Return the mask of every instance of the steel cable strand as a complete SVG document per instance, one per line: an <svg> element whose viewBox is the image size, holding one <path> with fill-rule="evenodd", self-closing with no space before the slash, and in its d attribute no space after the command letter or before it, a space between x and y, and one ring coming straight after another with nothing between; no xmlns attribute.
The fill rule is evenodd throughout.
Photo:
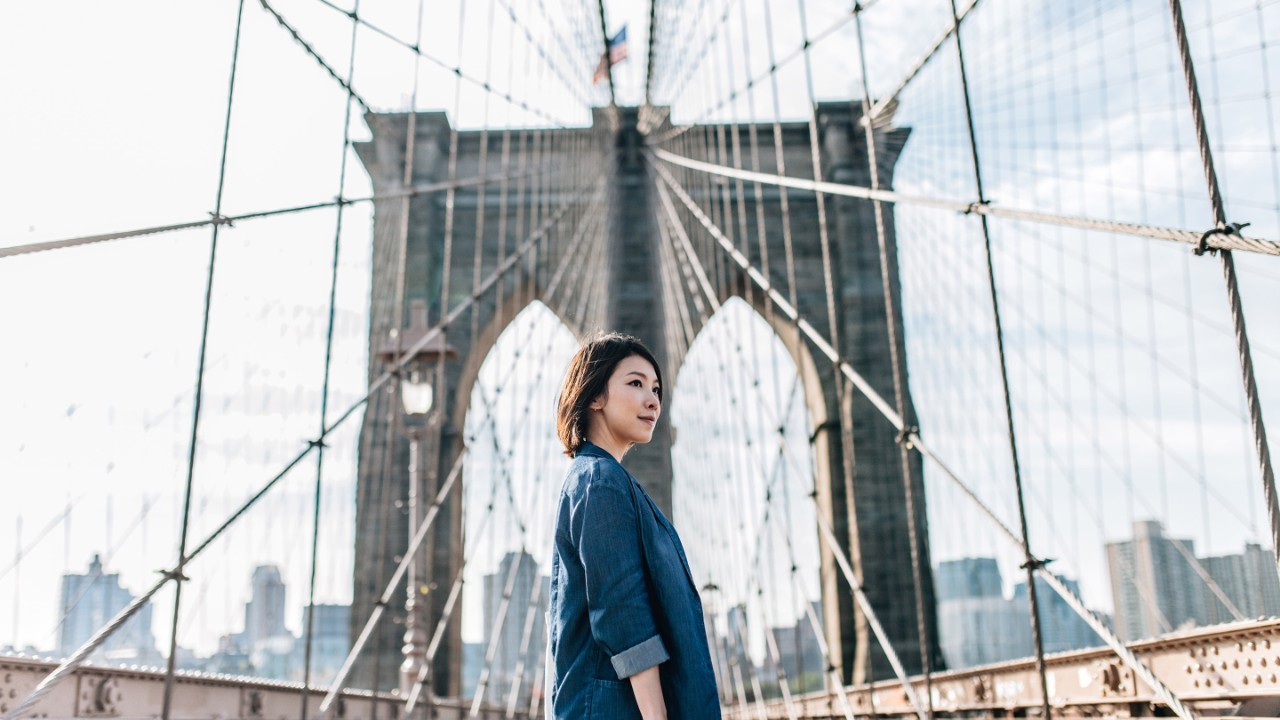
<svg viewBox="0 0 1280 720"><path fill-rule="evenodd" d="M310 568L308 587L307 618L304 630L303 687L300 694L300 720L307 720L311 687L311 673L315 612L315 599L318 562L325 445L321 444L316 450L316 479L314 488ZM328 411L338 282L342 226L345 204L338 202L336 213L328 305L328 311L319 421L319 431L323 432ZM344 196L348 153L350 144L351 97L350 93L343 105L344 116L338 191L339 201ZM348 88L354 76L357 45L357 26L353 22L350 39L350 56L347 75ZM419 27L421 23L421 10L424 0L419 0ZM358 12L359 0L355 0L353 12Z"/></svg>
<svg viewBox="0 0 1280 720"><path fill-rule="evenodd" d="M1198 559L1176 538L1167 538L1175 547L1205 584L1206 588L1220 600L1236 620L1245 620L1243 616ZM1162 628L1164 632L1170 632L1173 628L1156 605L1154 598L1149 595L1150 590L1140 584L1131 571L1122 565L1122 572L1128 580L1132 581ZM1211 496L1216 500L1243 525L1248 525L1247 520L1228 504L1222 495L1208 486L1197 474L1192 466L1174 455L1179 465L1194 479L1199 479L1207 497ZM1134 488L1132 480L1119 462L1109 455L1099 446L1095 446L1095 450L1101 458L1107 461L1113 471L1124 480L1125 487L1132 493ZM1102 512L1100 507L1093 509L1093 519L1100 537L1106 534L1101 520ZM1071 470L1052 451L1047 451L1050 458L1058 461L1074 489ZM1091 382L1098 380L1068 359L1064 367L1081 373ZM1062 400L1051 385L1046 385L1046 391L1056 400ZM1156 516L1154 509L1143 502L1141 508L1146 513L1152 516ZM1156 434L1142 423L1138 423L1138 427L1150 434L1153 439L1157 438ZM1083 428L1088 429L1079 420L1073 417L1068 427L1079 425ZM1103 392L1104 397L1118 405L1120 401L1108 393ZM1042 330L1041 336L1049 345L1054 343ZM1172 454L1172 449L1158 443L1162 451ZM1065 348L1060 346L1054 348L1065 355ZM1039 426L1030 420L1024 420L1035 428ZM1047 428L1040 431L1047 432Z"/></svg>
<svg viewBox="0 0 1280 720"><path fill-rule="evenodd" d="M403 190L352 198L346 198L235 215L213 216L209 219L100 234L0 247L0 259L34 253L75 247L90 244L217 225L233 226L237 222L311 211L368 202L376 203L384 200L415 197L442 191L452 188L458 189L478 186L518 178L518 173L468 178L451 183L446 181L414 185Z"/></svg>
<svg viewBox="0 0 1280 720"><path fill-rule="evenodd" d="M980 216L983 243L1002 390L1006 425L1023 557L1022 567L1026 575L1029 614L1036 669L1040 686L1043 716L1047 719L1052 717L1050 692L1045 666L1043 637L1039 609L1038 596L1034 581L1033 571L1045 563L1033 554L1030 542L1021 465L1019 457L1005 348L1004 332L996 282L991 236L986 216ZM960 27L961 17L955 0L949 0L953 22L953 32L959 69L969 145L978 204L987 205L973 115L973 111ZM871 135L871 124L867 123L867 131Z"/></svg>
<svg viewBox="0 0 1280 720"><path fill-rule="evenodd" d="M1280 573L1280 511L1274 473L1256 380L1233 257L1230 250L1219 252L1235 335L1245 394L1259 467L1273 548L1276 552L1277 572ZM1204 233L1196 251L1198 255L1204 252L1207 238L1214 236L1237 236L1242 225L1228 223L1215 166L1180 0L1168 0L1186 86L1215 227Z"/></svg>
<svg viewBox="0 0 1280 720"><path fill-rule="evenodd" d="M464 575L467 567L474 559L475 554L483 546L479 543L473 543L465 556L455 576L441 614L426 649L423 665L419 670L419 675L406 701L405 708L405 717L412 717L428 681L430 668L438 651L464 585ZM495 509L497 486L493 485L491 489L485 512L478 524L476 530L477 535L482 534L493 515Z"/></svg>
<svg viewBox="0 0 1280 720"><path fill-rule="evenodd" d="M915 606L917 639L924 682L928 717L933 718L933 636L926 609L920 532L910 451L905 441L900 440L897 445L907 518L907 527ZM898 297L894 290L890 262L897 259L890 257L883 204L878 201L872 201L879 256L880 276L884 299L893 391L897 413L906 423L911 419L906 404L905 370L899 347ZM871 101L861 12L855 8L855 27L863 92L862 110L864 135L870 184L873 191L881 188L875 125L868 121ZM811 143L816 141L816 119L811 121ZM815 168L814 180L822 181L820 172ZM838 339L832 334L832 343L838 346ZM806 56L806 72L809 73L809 61Z"/></svg>
<svg viewBox="0 0 1280 720"><path fill-rule="evenodd" d="M444 611L429 644L424 663L406 701L405 711L407 716L412 714L429 677L431 663L440 644L443 633L450 617L463 583L463 569L460 569L445 605ZM504 374L500 385L504 385L514 375L516 368L515 359ZM494 406L486 402L486 418L493 422L494 414ZM497 492L497 484L493 484L488 510L493 511L493 502ZM532 338L535 325L530 328L528 340ZM504 469L509 483L510 469ZM504 455L499 453L495 456L502 460ZM468 560L464 559L463 566L464 570ZM567 266L567 261L570 254L562 267ZM496 425L492 428L496 434ZM476 552L478 545L471 552ZM526 415L528 410L528 405L526 405Z"/></svg>
<svg viewBox="0 0 1280 720"><path fill-rule="evenodd" d="M401 371L420 350L439 336L440 327L456 320L473 303L481 298L535 246L540 242L564 214L577 195L567 201L536 230L466 298L462 300L440 323L431 328L386 370L368 385L363 395L346 408L326 429L322 434L296 455L276 474L265 483L185 557L185 565L197 558L311 453L313 449L343 424L379 390ZM89 655L136 613L165 585L176 578L179 568L163 571L163 577L129 605L37 685L35 689L12 711L4 716L4 720L17 720L19 711L24 713L85 661Z"/></svg>
<svg viewBox="0 0 1280 720"><path fill-rule="evenodd" d="M499 627L492 629L492 641L486 653L486 658L472 708L472 716L477 712L488 682L497 640L501 626L505 622L510 600L510 585L518 569L519 562L510 571L507 588L504 592L503 605L500 614ZM515 497L511 471L508 462L512 453L503 453L497 441L497 428L494 419L495 406L484 393L482 386L477 386L482 404L487 409L487 416L490 420L495 456L504 460L502 471L509 503L513 511L519 510ZM531 409L532 395L526 398L523 410L521 425L527 430L532 426L527 421ZM522 551L528 546L528 529L522 520L517 520ZM509 701L508 708L514 708L514 698L519 685L519 673L512 685L512 697ZM535 583L532 602L536 606L540 593L541 583ZM536 386L541 380L543 366L540 364L532 385ZM512 374L519 357L518 352L513 361ZM550 352L552 340L549 338L546 352ZM535 484L540 485L542 476L540 472ZM527 617L526 623L531 622Z"/></svg>
<svg viewBox="0 0 1280 720"><path fill-rule="evenodd" d="M844 709L847 716L852 712L849 706L847 694L843 684L840 680L836 670L838 666L830 655L827 645L820 635L820 624L814 623L814 627L815 633L818 633L818 641L821 647L825 659L827 660L829 669L832 674L832 678L839 689L841 704ZM784 427L782 418L772 415L767 420L768 426L778 428L780 433ZM682 228L678 226L672 230L676 236L681 237L682 243L686 248L691 246ZM796 395L796 386L800 380L798 374L793 381L791 391L788 395L788 402L794 402ZM743 373L745 373L750 369L746 366L744 358L738 353L736 357ZM758 368L752 373L755 386L759 386L761 383L760 375ZM776 464L774 473L768 473L776 478L770 481L770 487L766 489L767 494L771 494L772 490L772 486L776 480L777 465ZM699 283L691 281L691 290L696 294ZM794 550L791 551L791 556L793 575L795 570L795 561ZM780 448L778 460L780 462L782 458L782 454L786 449L785 443ZM763 403L759 403L756 408L762 412L767 410ZM693 265L688 259L686 255L686 263L682 266L687 268ZM757 559L752 563L754 568L759 566L759 556L757 553ZM750 577L750 582L754 582L758 585L758 578L754 575ZM806 606L806 613L813 621L811 609ZM783 535L786 540L790 549L790 538L784 532ZM768 513L766 512L765 518L762 524L768 525ZM709 291L708 287L704 285L704 293ZM739 422L746 422L744 418L739 417ZM784 418L791 411L788 409L784 414ZM715 305L715 311L719 312L719 306ZM738 413L731 413L731 415L738 416ZM687 271L691 276L693 271ZM804 473L797 468L797 472ZM743 433L747 432L744 426ZM708 294L709 298L715 297ZM722 375L724 374L722 365ZM761 546L757 546L758 551Z"/></svg>
<svg viewBox="0 0 1280 720"><path fill-rule="evenodd" d="M175 580L173 609L162 701L161 717L165 720L170 718L180 618L182 585L187 559L187 543L190 526L191 506L202 405L208 345L208 340L220 225L214 224L212 228L209 259L206 278L190 434L176 565L168 576ZM244 0L237 3L237 11L217 183L213 216L220 216L225 186L227 161L242 29ZM11 713L10 717L18 717L23 706L29 708L40 689L39 687ZM51 684L45 686L46 691L51 688Z"/></svg>
<svg viewBox="0 0 1280 720"><path fill-rule="evenodd" d="M470 712L471 717L477 716L491 677L493 663L502 626L505 624L511 606L510 601L514 582L521 564L519 560L509 569L499 610L498 627L491 629L491 641L487 650L477 689ZM482 385L476 385L481 401L486 408L491 424L491 435L494 445L495 457L503 458L504 454L498 444L496 424L493 419L494 407L485 394ZM515 495L510 469L504 461L502 474L507 492L507 499L513 512L518 512L518 504ZM523 520L517 519L522 555L524 550L528 545L528 530ZM523 416L527 419L532 401L532 396L526 398ZM539 364L535 384L540 380L543 367ZM518 352L513 361L512 373L519 356ZM513 686L513 691L518 690L518 679ZM526 430L531 426L527 423L523 423ZM540 584L535 584L540 592Z"/></svg>
<svg viewBox="0 0 1280 720"><path fill-rule="evenodd" d="M1181 718L1192 720L1197 717L1119 638L1102 617L1089 610L1078 596L1050 571L1042 567L1036 571L1091 627L1135 674L1153 690ZM726 244L722 235L693 204L686 191L675 182L665 168L655 163L655 167L666 184L716 238L720 245L763 291L772 294L777 308L795 322L806 338L824 355L831 359L840 358L835 349L806 319L802 318L758 270L731 245ZM906 440L929 460L975 504L1016 547L1022 547L1018 537L972 489L965 483L924 442L918 432L908 431L905 435ZM900 432L904 430L902 420L881 396L846 361L839 363L842 371L881 414ZM819 515L820 527L824 537L832 532ZM842 572L846 572L846 565L841 565ZM844 557L839 553L836 560Z"/></svg>
<svg viewBox="0 0 1280 720"><path fill-rule="evenodd" d="M697 54L690 64L687 53L682 58L680 65L687 68L684 74L676 82L673 97L665 103L673 108L687 90L691 81L701 67L703 62L710 53L711 48L719 38L721 27L727 27L729 18L734 4L741 0L725 0L719 18L712 24L708 24L708 30ZM700 10L705 10L707 6L705 0L700 6L698 25L691 25L688 37L690 41L702 24L704 13ZM691 125L701 125L703 120L707 118L710 113L705 112ZM722 97L718 92L716 97Z"/></svg>
<svg viewBox="0 0 1280 720"><path fill-rule="evenodd" d="M817 502L816 491L810 495L818 511L816 515L822 538L832 552L855 596L855 600L861 609L873 633L884 651L910 700L921 720L927 720L927 711L921 702L884 630L879 621L875 611L852 569L845 552L836 539ZM674 215L675 209L667 189L669 187L681 196L682 201L689 202L682 188L675 187L663 168L658 167L664 182L658 185L660 197L669 214ZM692 248L686 248L686 254L704 292L714 292L699 259L692 254ZM723 244L727 241L718 229L712 233L725 249L729 249L732 253L745 260L736 250L732 244ZM847 374L857 374L833 352L827 353L829 360L838 361ZM777 292L765 283L761 289L771 292ZM774 300L781 308L789 308L789 304L777 303L780 297ZM889 410L882 398L879 403L885 406L885 410ZM802 327L808 327L807 322L801 321ZM706 217L697 210L700 219ZM715 294L710 294L708 298L713 298ZM760 278L757 272L754 277Z"/></svg>
<svg viewBox="0 0 1280 720"><path fill-rule="evenodd" d="M423 51L420 44L409 44L383 28L370 22L357 14L349 12L326 0L318 0L321 4L351 18L356 23L387 39L405 49L428 61L458 78L479 88L488 94L495 95L512 104L562 129L572 127L569 121L555 117L524 102L516 101L510 91L502 92L495 89L486 81L476 78L465 72L457 65L451 65L443 60ZM336 74L330 73L337 81Z"/></svg>
<svg viewBox="0 0 1280 720"><path fill-rule="evenodd" d="M915 205L956 211L961 213L1024 221L1198 245L1215 250L1239 250L1280 257L1280 241L1242 236L1239 232L1212 235L1206 238L1202 232L1026 210L999 207L989 204L907 194L840 183L815 181L776 174L737 170L697 160L656 147L650 147L651 152L661 160L687 169L776 186L889 203Z"/></svg>
<svg viewBox="0 0 1280 720"><path fill-rule="evenodd" d="M440 508L451 492L461 471L467 452L466 447L459 454L411 542L375 605L375 609L367 620L320 705L319 718L323 720L328 717L335 700L352 669L357 658L373 633L395 594L396 588L407 572L411 563L415 562L417 552L439 514Z"/></svg>
<svg viewBox="0 0 1280 720"><path fill-rule="evenodd" d="M862 123L875 125L881 120L880 116L887 112L891 114L896 107L899 97L953 35L966 17L979 4L980 0L969 0L965 7L953 15L955 22L949 23L929 47L904 75L902 79L882 98L875 101L864 113ZM860 11L865 11L870 3L863 3ZM870 89L863 88L869 95ZM855 14L861 12L855 8Z"/></svg>
<svg viewBox="0 0 1280 720"><path fill-rule="evenodd" d="M489 682L501 634L511 608L510 602L523 557L528 552L528 528L524 519L519 516L519 508L515 496L512 474L509 464L511 453L504 453L499 443L495 414L495 405L487 396L482 385L476 384L480 399L489 420L494 456L502 461L501 473L509 507L517 516L516 523L518 532L520 552L515 563L511 565L504 583L503 595L496 613L496 624L488 629L490 640L469 713L470 717L477 717ZM526 397L522 417L517 422L527 430L532 426L528 419L533 397L531 393ZM542 585L535 577L532 604L536 606ZM544 364L538 363L538 374L530 385L535 386L539 383ZM543 473L539 472L534 483L541 485ZM518 690L519 678L513 680L513 692Z"/></svg>
<svg viewBox="0 0 1280 720"><path fill-rule="evenodd" d="M662 143L686 133L691 129L698 126L729 103L734 101L742 94L750 90L768 78L776 83L776 72L804 54L815 45L834 34L853 20L853 13L844 16L811 38L808 45L802 45L790 51L779 60L770 57L770 66L767 71L751 78L744 84L736 88L726 96L722 97L716 105L709 107L687 124L672 128L654 140L655 144ZM765 12L768 16L768 3L765 3Z"/></svg>

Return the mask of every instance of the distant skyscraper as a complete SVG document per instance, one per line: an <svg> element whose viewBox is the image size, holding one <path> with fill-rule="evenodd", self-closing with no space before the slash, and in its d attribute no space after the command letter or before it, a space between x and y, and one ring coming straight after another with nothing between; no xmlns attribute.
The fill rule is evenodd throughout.
<svg viewBox="0 0 1280 720"><path fill-rule="evenodd" d="M1194 542L1188 539L1179 540L1185 553L1169 538L1165 536L1160 521L1141 521L1134 524L1134 534L1131 540L1106 544L1106 548L1115 612L1115 628L1123 639L1130 640L1152 637L1186 625L1205 625L1207 620L1204 583L1187 557L1194 556Z"/></svg>
<svg viewBox="0 0 1280 720"><path fill-rule="evenodd" d="M58 652L63 656L70 655L116 615L134 601L134 596L121 586L119 573L105 573L99 555L94 555L86 574L67 573L62 576L59 607L63 619L59 632ZM152 608L149 603L141 608L122 628L112 635L92 657L99 659L140 664L158 664L161 660L151 631Z"/></svg>
<svg viewBox="0 0 1280 720"><path fill-rule="evenodd" d="M1274 552L1251 543L1246 545L1244 554L1200 558L1201 565L1245 619L1280 615L1280 580L1277 576ZM1205 598L1208 623L1213 624L1235 621L1235 617L1213 591L1205 587Z"/></svg>
<svg viewBox="0 0 1280 720"><path fill-rule="evenodd" d="M324 685L331 682L345 661L350 645L348 632L350 620L350 606L335 604L316 604L315 609L315 619L312 629L312 683ZM305 634L310 614L310 607L304 607L302 632ZM304 648L300 641L296 650L297 657L300 661L304 654Z"/></svg>
<svg viewBox="0 0 1280 720"><path fill-rule="evenodd" d="M799 616L794 626L775 628L773 631L779 654L779 663L789 679L790 689L796 692L807 692L821 690L825 684L825 662L811 622L806 614ZM821 604L814 601L812 609L816 617L821 618Z"/></svg>
<svg viewBox="0 0 1280 720"><path fill-rule="evenodd" d="M996 560L992 558L962 558L962 559L940 562L935 572L935 590L938 600L1003 596L1003 582Z"/></svg>
<svg viewBox="0 0 1280 720"><path fill-rule="evenodd" d="M486 693L486 701L504 704L516 679L516 672L522 658L526 661L520 679L519 704L528 703L538 664L543 662L546 632L545 615L549 593L549 578L540 576L537 561L529 553L515 552L505 554L496 573L484 577L484 603L485 651L493 638L492 634L498 623L506 583L514 565L518 562L508 608L498 635ZM537 607L532 605L535 582L540 583ZM533 623L526 647L524 641L526 625L531 619ZM521 653L522 645L526 651Z"/></svg>
<svg viewBox="0 0 1280 720"><path fill-rule="evenodd" d="M252 577L252 596L245 609L244 638L250 648L265 640L289 634L285 627L285 611L286 589L277 567L271 564L255 567Z"/></svg>
<svg viewBox="0 0 1280 720"><path fill-rule="evenodd" d="M1103 644L1084 619L1055 591L1041 577L1036 577L1037 602L1041 624L1041 635L1045 652L1061 652L1097 646ZM1014 586L1013 601L1016 608L1021 608L1025 622L1029 624L1029 603L1027 597L1027 583L1021 582ZM1076 595L1080 594L1078 581L1066 578L1061 579Z"/></svg>
<svg viewBox="0 0 1280 720"><path fill-rule="evenodd" d="M1030 627L1026 604L1006 599L1003 594L1003 582L995 558L963 558L940 563L935 572L940 642L948 667L956 669L981 665L1027 656L1032 653Z"/></svg>

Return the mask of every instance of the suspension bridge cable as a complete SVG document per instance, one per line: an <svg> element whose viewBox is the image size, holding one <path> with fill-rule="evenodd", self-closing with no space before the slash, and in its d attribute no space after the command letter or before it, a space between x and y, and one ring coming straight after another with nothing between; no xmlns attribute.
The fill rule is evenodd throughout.
<svg viewBox="0 0 1280 720"><path fill-rule="evenodd" d="M367 29L444 70L458 78L482 90L487 94L496 96L554 125L564 128L570 127L570 122L556 117L523 101L515 101L511 91L498 91L487 79L483 80L463 71L460 64L452 64L422 49L420 40L410 43L398 37L389 31L359 15L358 10L348 11L328 0L316 0L321 4L348 17L355 23ZM367 104L357 97L358 102L369 112ZM333 72L329 74L339 82L343 82ZM459 4L461 9L466 4ZM301 38L294 37L302 42ZM569 83L565 80L567 88Z"/></svg>
<svg viewBox="0 0 1280 720"><path fill-rule="evenodd" d="M293 38L298 45L319 64L324 71L347 92L349 99L359 104L367 117L376 117L371 106L354 88L351 83L341 77L337 72L299 32L295 27L291 24L265 0L259 0L263 9L275 19L277 23Z"/></svg>
<svg viewBox="0 0 1280 720"><path fill-rule="evenodd" d="M954 22L949 23L916 62L912 64L901 80L887 93L881 98L877 100L864 112L862 122L873 125L882 121L882 115L891 114L897 106L899 97L945 45L948 40L956 33L960 25L970 12L976 8L981 0L969 0L964 8L954 13ZM862 3L859 10L855 1L855 15L866 11L870 3ZM869 88L864 88L864 92L870 93Z"/></svg>
<svg viewBox="0 0 1280 720"><path fill-rule="evenodd" d="M430 662L439 646L444 628L450 617L463 581L461 568L446 604L446 610L438 624L429 647L427 661L419 671L417 679L409 693L406 703L406 714L411 715L430 674ZM513 510L516 509L512 483L512 475L509 465L509 453L503 453L497 446L494 457L500 461L507 488L507 496ZM477 385L482 405L486 410L486 417L490 424L490 433L497 444L496 407L484 394L482 386ZM498 388L504 387L518 367L520 355L518 351L513 357L511 366L499 383ZM525 406L522 414L527 420L531 407L532 395L525 402ZM498 485L494 482L491 492L496 494ZM525 421L522 426L527 430L532 425ZM575 253L567 253L565 260L575 256ZM521 521L521 534L525 535L525 528ZM530 327L530 340L536 327ZM483 692L478 692L476 698L483 698ZM550 351L550 338L546 351ZM543 369L539 365L539 378ZM491 663L490 659L486 663L486 669ZM578 240L586 236L578 234ZM521 347L527 345L527 341L521 343ZM523 548L528 542L521 542ZM566 261L561 269L568 266ZM540 480L535 480L535 484L540 484ZM491 498L490 509L493 507ZM493 631L496 637L498 631Z"/></svg>
<svg viewBox="0 0 1280 720"><path fill-rule="evenodd" d="M418 696L429 676L432 662L440 643L439 639L445 630L451 616L453 604L456 600L455 593L461 589L462 575L477 550L482 546L476 542L465 555L456 576L455 586L458 590L451 593L446 603L422 663L418 670L417 678L409 692L409 698L406 708L406 715L411 716ZM496 496L497 485L493 484L490 491L490 501L487 506L486 514L481 521L482 529L494 510L493 500ZM504 385L517 368L514 359L511 367L507 368L499 382ZM494 417L493 408L489 407L485 418L492 422ZM537 326L532 324L525 342L531 338ZM464 493L463 512L465 516L468 505ZM474 436L467 440L468 447L474 443ZM464 545L468 544L464 536Z"/></svg>
<svg viewBox="0 0 1280 720"><path fill-rule="evenodd" d="M68 519L73 509L87 494L82 494L73 501L69 501L62 512L52 518L36 535L35 539L28 543L25 548L21 546L20 540L13 560L0 574L0 580L20 566L25 557L30 553L60 524Z"/></svg>
<svg viewBox="0 0 1280 720"><path fill-rule="evenodd" d="M177 562L172 572L167 575L174 580L174 602L162 702L161 717L165 720L170 718L176 661L181 604L182 585L187 557L187 542L190 523L191 505L202 405L210 319L220 225L215 223L212 227L209 259L205 287L192 416L179 538ZM237 11L218 177L213 216L220 217L225 182L234 94L241 40L244 0L238 0ZM12 716L19 716L16 708Z"/></svg>
<svg viewBox="0 0 1280 720"><path fill-rule="evenodd" d="M441 326L457 320L472 304L485 296L531 249L544 240L565 213L569 205L586 191L580 190L569 198L513 251L469 296L459 301L442 322L431 328L385 371L371 381L363 395L350 404L326 429L322 434L286 463L284 467L263 485L190 552L185 554L183 565L188 564L198 557L310 454L315 447L341 426L407 365L416 354L439 336ZM122 610L36 686L3 720L16 720L87 660L90 655L165 586L179 574L181 566L163 572L161 579Z"/></svg>
<svg viewBox="0 0 1280 720"><path fill-rule="evenodd" d="M411 563L416 562L416 553L439 514L440 509L455 485L467 453L465 449L457 457L443 484L434 498L422 522L376 604L374 609L352 647L342 667L333 681L319 709L321 720L328 717L334 701L340 692L358 656L363 649L394 596L396 587L404 577Z"/></svg>
<svg viewBox="0 0 1280 720"><path fill-rule="evenodd" d="M362 203L374 203L384 200L415 197L447 190L477 187L496 182L506 182L516 175L495 175L472 177L451 182L445 181L413 185L400 190L352 198L344 198L327 201L227 216L211 216L209 219L56 240L0 247L0 259L16 256L109 241L218 225L231 226L240 221L265 218Z"/></svg>
<svg viewBox="0 0 1280 720"><path fill-rule="evenodd" d="M1052 572L1040 566L1036 571L1091 627L1132 671L1155 692L1158 697L1183 720L1194 720L1198 716L1178 698L1118 637L1105 620L1087 608L1077 594ZM661 187L668 187L716 240L721 247L761 290L774 295L775 306L792 320L807 339L824 355L831 359L840 359L838 352L807 320L801 317L749 260L726 242L723 234L697 206L684 188L680 186L662 165L652 163L662 179ZM900 432L906 430L906 439L928 459L972 501L1015 546L1021 546L1018 536L924 442L918 433L905 428L901 418L848 362L840 360L840 369L883 416ZM819 528L829 545L835 543L834 533L819 513ZM841 563L841 569L847 579L856 580L851 567ZM834 551L837 561L848 562L843 553Z"/></svg>
<svg viewBox="0 0 1280 720"><path fill-rule="evenodd" d="M1280 504L1278 500L1274 473L1250 349L1233 257L1228 248L1219 251L1236 339L1237 348L1263 489L1263 495L1271 532L1272 547L1277 559L1277 572L1280 573ZM1181 6L1180 0L1169 0L1175 35L1184 76L1215 227L1205 232L1196 249L1197 254L1202 254L1207 246L1204 238L1221 235L1232 236L1237 235L1242 225L1228 223L1216 171Z"/></svg>
<svg viewBox="0 0 1280 720"><path fill-rule="evenodd" d="M1207 236L1192 231L1099 219L999 207L975 201L970 203L940 198L909 195L894 191L878 190L842 183L823 182L772 174L733 169L679 155L657 147L651 147L653 154L665 162L700 172L727 177L737 177L770 185L889 203L915 205L1002 218L1178 242L1218 250L1238 250L1280 256L1280 241L1248 237L1237 233Z"/></svg>
<svg viewBox="0 0 1280 720"><path fill-rule="evenodd" d="M984 246L984 253L1000 375L1008 444L1013 475L1014 492L1018 516L1023 563L1027 584L1028 605L1036 669L1041 692L1041 709L1046 720L1052 717L1050 694L1044 656L1044 644L1034 571L1046 562L1035 556L1032 551L1025 504L1025 497L1009 383L1004 334L996 281L990 230L986 216L979 216ZM960 26L961 17L955 0L949 0L952 13L954 39L958 63L975 187L979 204L988 205L988 200L985 191L974 120ZM866 125L869 143L873 143L873 132L869 121ZM869 93L864 102L869 106ZM873 174L873 187L877 182ZM869 154L874 157L874 149Z"/></svg>
<svg viewBox="0 0 1280 720"><path fill-rule="evenodd" d="M790 484L785 481L786 468L795 463L786 444L785 421L793 409L790 405L797 399L799 376L797 372L788 395L789 408L779 408L777 415L771 415L761 423L761 427L771 427L777 431L778 451L774 458L773 470L769 474L774 478L766 489L766 502L765 517L760 524L764 529L769 527L775 494L773 486L776 482L781 491L784 504L789 497ZM830 679L835 685L846 720L853 720L846 689L836 670L837 666L830 654L829 648L821 636L822 630L807 602L802 602L802 614L809 619L830 675ZM773 529L781 536L788 551L792 581L789 589L795 591L797 596L803 599L803 592L798 592L797 563L790 535L779 523L772 523ZM756 584L758 594L763 592L759 562L764 545L760 543L756 545L757 556L747 584ZM731 354L741 366L738 376L741 380L748 369L740 350ZM753 373L753 386L760 387L759 356L753 353L757 365ZM740 412L730 412L737 420L746 435L745 418ZM790 523L790 514L785 505L781 513L783 522ZM762 402L755 405L761 416L768 410ZM801 468L795 467L799 476L806 475ZM802 657L798 647L796 653L797 661ZM762 468L757 467L755 471L765 474ZM721 374L726 374L722 363ZM748 452L745 457L753 459ZM796 637L799 643L798 630Z"/></svg>
<svg viewBox="0 0 1280 720"><path fill-rule="evenodd" d="M910 557L911 562L920 660L925 682L925 693L929 718L933 718L934 710L932 685L933 653L932 630L926 611L924 592L924 564L921 557L920 518L916 508L915 483L909 447L903 439L897 443L899 462L904 494ZM906 423L911 420L906 403L905 370L899 347L898 298L894 288L890 257L883 205L878 201L872 201L879 256L881 283L884 300L892 384L897 412ZM862 114L867 119L871 103L870 90L862 23L861 10L855 5L854 20L863 89ZM870 188L878 191L881 186L874 124L868 121L863 123ZM816 141L816 117L810 120L812 141ZM809 61L806 56L806 74L810 74ZM821 180L820 174L815 171L814 180ZM833 335L832 344L837 344Z"/></svg>
<svg viewBox="0 0 1280 720"><path fill-rule="evenodd" d="M316 588L319 553L321 510L325 446L322 442L316 449L316 475L314 487L312 529L306 624L304 629L303 685L300 695L300 719L307 720L311 690L311 672L316 606ZM319 422L319 432L323 433L328 413L341 241L345 205L339 201L336 212L328 302L328 319L326 331ZM343 131L337 196L340 201L345 193L347 162L350 146L351 107L352 99L350 90L343 106ZM358 26L352 22L350 37L350 54L346 78L349 89L354 78L357 52ZM358 13L361 0L354 0L352 13ZM423 0L419 0L419 33L421 26L421 17Z"/></svg>
<svg viewBox="0 0 1280 720"><path fill-rule="evenodd" d="M927 720L928 712L918 696L899 660L897 654L879 621L875 610L850 566L846 553L818 508L817 521L824 540L840 566L862 612L892 666L920 719ZM682 201L688 202L683 190L672 183L664 168L656 165L663 182L656 184L662 204L674 222L676 210L667 188L681 196ZM684 246L684 255L704 292L713 306L718 304L701 262L693 253L692 244ZM726 249L737 252L732 244L727 244L723 234L717 229L714 234ZM838 361L839 356L832 352L828 358ZM686 240L688 236L677 233L676 237ZM847 363L839 361L843 369L848 367ZM811 496L817 506L816 492ZM762 286L762 290L771 291L771 287ZM808 326L806 321L801 321L803 326ZM850 367L845 373L852 372Z"/></svg>
<svg viewBox="0 0 1280 720"><path fill-rule="evenodd" d="M853 20L853 13L849 13L814 35L809 40L807 45L803 44L791 50L779 59L775 59L771 53L769 70L749 78L746 83L736 88L720 100L716 105L708 107L688 123L672 129L655 139L654 143L661 143L685 133L701 124L742 94L768 78L776 84L777 71L803 55L823 40L832 36ZM769 16L769 4L764 2L765 17ZM766 30L772 24L766 19Z"/></svg>

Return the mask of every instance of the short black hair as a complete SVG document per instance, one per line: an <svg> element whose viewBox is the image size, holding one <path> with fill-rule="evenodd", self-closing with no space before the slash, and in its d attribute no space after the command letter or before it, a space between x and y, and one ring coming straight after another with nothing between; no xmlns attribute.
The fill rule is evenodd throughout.
<svg viewBox="0 0 1280 720"><path fill-rule="evenodd" d="M567 456L574 457L586 441L590 404L606 390L608 381L621 361L632 356L638 356L648 361L653 367L658 383L658 395L661 400L664 386L660 367L652 352L638 339L632 336L614 332L594 335L586 339L571 361L559 396L557 410L557 432Z"/></svg>

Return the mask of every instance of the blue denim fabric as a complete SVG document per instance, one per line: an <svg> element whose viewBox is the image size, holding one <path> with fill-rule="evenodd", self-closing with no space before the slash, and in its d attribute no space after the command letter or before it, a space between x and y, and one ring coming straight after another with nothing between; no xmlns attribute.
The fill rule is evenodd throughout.
<svg viewBox="0 0 1280 720"><path fill-rule="evenodd" d="M657 664L670 720L713 720L721 717L700 600L677 532L637 482L610 454L588 442L577 454L566 477L559 502L552 565L549 632L554 678L549 706L552 718L559 720L624 720L641 718L628 678Z"/></svg>

